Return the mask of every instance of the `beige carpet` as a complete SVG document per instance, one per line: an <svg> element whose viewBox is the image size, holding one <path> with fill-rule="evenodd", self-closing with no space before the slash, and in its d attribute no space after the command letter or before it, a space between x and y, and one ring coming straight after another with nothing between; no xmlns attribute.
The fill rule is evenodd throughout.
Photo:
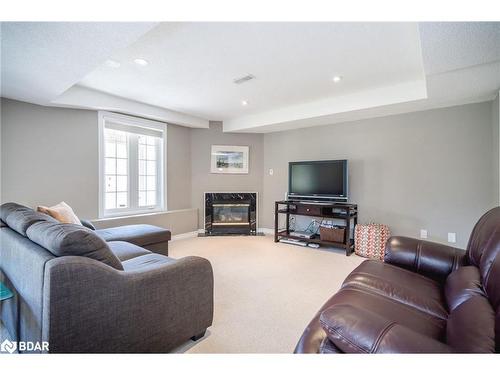
<svg viewBox="0 0 500 375"><path fill-rule="evenodd" d="M210 237L186 239L171 242L169 255L176 258L192 255L196 255L209 259L214 269L215 287L215 308L214 321L205 338L195 343L189 343L178 349L177 352L198 353L291 353L306 325L325 301L338 290L343 280L364 259L354 255L346 257L344 251L333 249L315 249L275 243L270 235L259 237Z"/></svg>

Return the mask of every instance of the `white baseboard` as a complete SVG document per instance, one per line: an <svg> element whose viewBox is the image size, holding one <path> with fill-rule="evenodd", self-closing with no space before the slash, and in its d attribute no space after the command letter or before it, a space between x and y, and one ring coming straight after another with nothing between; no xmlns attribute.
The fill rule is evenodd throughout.
<svg viewBox="0 0 500 375"><path fill-rule="evenodd" d="M200 234L206 233L205 232L205 230L200 228L196 231L185 233L180 234L173 236L172 235L172 240L176 240L188 238L197 237L199 233ZM262 233L266 235L274 235L274 229L270 228L258 228L256 233Z"/></svg>
<svg viewBox="0 0 500 375"><path fill-rule="evenodd" d="M262 233L266 235L274 235L274 229L270 228L258 228L257 232L260 233Z"/></svg>
<svg viewBox="0 0 500 375"><path fill-rule="evenodd" d="M193 231L191 232L183 233L175 235L174 234L171 238L171 241L181 240L184 239L198 237L198 231Z"/></svg>

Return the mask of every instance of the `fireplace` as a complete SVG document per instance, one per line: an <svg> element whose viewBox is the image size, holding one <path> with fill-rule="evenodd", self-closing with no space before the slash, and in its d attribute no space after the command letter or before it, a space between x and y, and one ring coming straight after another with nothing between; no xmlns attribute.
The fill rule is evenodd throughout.
<svg viewBox="0 0 500 375"><path fill-rule="evenodd" d="M257 235L256 211L256 193L224 193L205 193L205 235Z"/></svg>

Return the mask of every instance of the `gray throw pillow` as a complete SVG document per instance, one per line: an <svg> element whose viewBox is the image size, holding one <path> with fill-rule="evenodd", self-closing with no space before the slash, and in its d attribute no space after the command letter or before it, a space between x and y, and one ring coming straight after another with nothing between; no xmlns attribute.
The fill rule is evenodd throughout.
<svg viewBox="0 0 500 375"><path fill-rule="evenodd" d="M89 229L77 224L65 224L49 222L37 222L29 227L27 231L27 235L30 240L45 248L56 256L82 256L91 258L104 263L118 270L124 270L120 261L111 251L106 242Z"/></svg>

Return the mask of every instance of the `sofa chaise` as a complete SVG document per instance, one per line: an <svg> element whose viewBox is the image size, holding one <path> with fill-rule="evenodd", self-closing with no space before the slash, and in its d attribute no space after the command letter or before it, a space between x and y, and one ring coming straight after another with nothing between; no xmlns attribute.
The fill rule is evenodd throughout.
<svg viewBox="0 0 500 375"><path fill-rule="evenodd" d="M385 262L367 260L355 269L345 280L339 292L328 300L306 328L295 349L296 353L499 353L500 347L500 206L486 213L476 224L470 237L466 251L440 244L403 237L390 237L386 247Z"/></svg>
<svg viewBox="0 0 500 375"><path fill-rule="evenodd" d="M61 224L51 217L15 203L0 205L0 267L2 279L14 293L14 297L1 303L0 318L14 341L48 342L50 353L79 353L168 352L188 340L201 338L212 323L213 315L213 271L208 260L197 257L187 257L176 260L141 247L137 243L166 253L167 234L160 227L142 226L100 231L74 224ZM132 233L141 233L138 239Z"/></svg>

